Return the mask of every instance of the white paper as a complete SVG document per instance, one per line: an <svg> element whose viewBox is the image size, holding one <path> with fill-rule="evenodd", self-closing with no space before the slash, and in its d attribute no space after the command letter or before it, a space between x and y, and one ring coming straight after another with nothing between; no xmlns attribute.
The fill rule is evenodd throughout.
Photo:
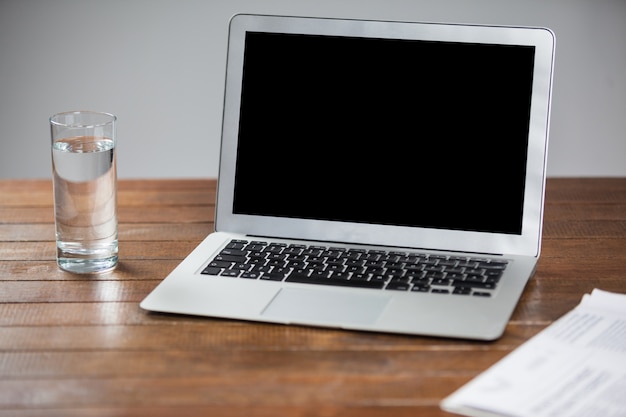
<svg viewBox="0 0 626 417"><path fill-rule="evenodd" d="M552 417L626 417L626 295L595 290L589 295L585 295L578 306L483 373L443 401L441 406L444 410L471 416Z"/></svg>

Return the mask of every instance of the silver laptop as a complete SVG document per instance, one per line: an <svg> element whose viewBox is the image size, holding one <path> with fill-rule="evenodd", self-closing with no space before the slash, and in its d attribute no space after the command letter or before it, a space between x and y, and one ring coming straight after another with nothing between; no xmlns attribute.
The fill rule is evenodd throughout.
<svg viewBox="0 0 626 417"><path fill-rule="evenodd" d="M142 308L150 311L357 330L491 340L500 337L537 263L540 250L554 45L553 32L539 28L349 20L276 16L236 15L230 22L220 163L214 231L140 303Z"/></svg>

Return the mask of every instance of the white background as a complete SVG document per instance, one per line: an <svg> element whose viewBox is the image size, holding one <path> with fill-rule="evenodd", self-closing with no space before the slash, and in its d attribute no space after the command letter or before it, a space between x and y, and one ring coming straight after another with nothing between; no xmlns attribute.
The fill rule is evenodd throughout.
<svg viewBox="0 0 626 417"><path fill-rule="evenodd" d="M626 176L626 1L618 0L211 0L0 0L0 178L50 178L49 116L56 112L84 109L112 112L118 116L118 174L120 178L197 178L217 176L228 21L233 14L240 12L350 18L540 26L550 27L556 34L557 40L548 176Z"/></svg>

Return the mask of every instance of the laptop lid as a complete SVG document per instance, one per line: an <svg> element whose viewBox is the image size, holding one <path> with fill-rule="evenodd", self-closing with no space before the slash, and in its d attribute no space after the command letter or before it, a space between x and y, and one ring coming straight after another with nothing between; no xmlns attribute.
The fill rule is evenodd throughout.
<svg viewBox="0 0 626 417"><path fill-rule="evenodd" d="M230 24L221 154L216 213L216 230L258 236L394 246L468 252L538 256L540 246L554 41L553 34L547 29L243 15L234 16Z"/></svg>

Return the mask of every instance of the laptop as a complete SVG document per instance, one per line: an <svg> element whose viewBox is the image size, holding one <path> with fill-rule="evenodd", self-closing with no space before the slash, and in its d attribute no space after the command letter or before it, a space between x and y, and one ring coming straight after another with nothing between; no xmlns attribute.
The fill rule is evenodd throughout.
<svg viewBox="0 0 626 417"><path fill-rule="evenodd" d="M215 230L140 303L144 310L231 319L391 333L488 340L500 338L535 268L540 252L554 47L554 33L544 28L354 20L281 16L237 15L230 19Z"/></svg>

